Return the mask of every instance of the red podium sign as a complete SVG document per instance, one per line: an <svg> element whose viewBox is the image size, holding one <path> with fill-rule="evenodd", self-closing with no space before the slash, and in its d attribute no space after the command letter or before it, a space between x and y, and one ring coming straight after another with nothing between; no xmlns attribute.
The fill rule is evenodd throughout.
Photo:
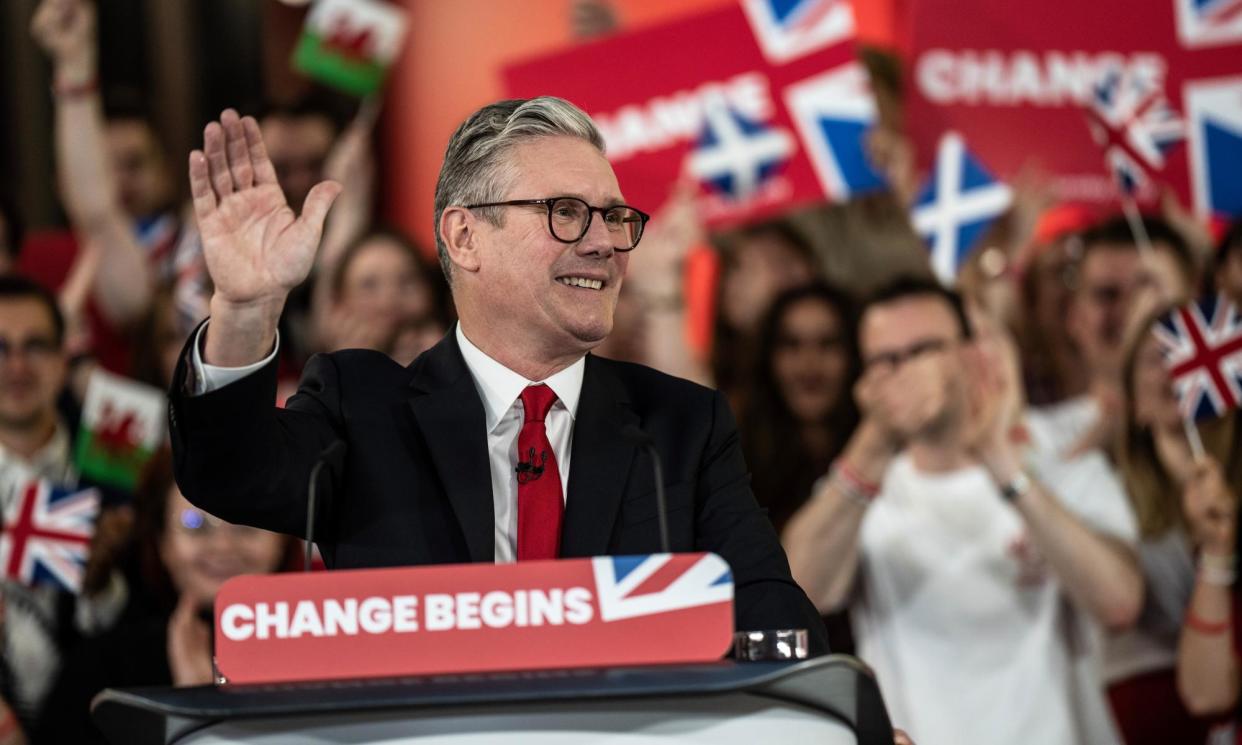
<svg viewBox="0 0 1242 745"><path fill-rule="evenodd" d="M229 685L494 671L693 662L719 659L730 647L733 629L733 583L728 563L713 553L591 558L501 565L476 564L239 577L226 583L216 598L216 666Z"/></svg>

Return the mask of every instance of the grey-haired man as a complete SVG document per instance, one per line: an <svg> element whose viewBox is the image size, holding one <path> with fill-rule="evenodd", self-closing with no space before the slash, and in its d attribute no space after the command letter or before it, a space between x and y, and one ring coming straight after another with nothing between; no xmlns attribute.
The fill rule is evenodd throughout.
<svg viewBox="0 0 1242 745"><path fill-rule="evenodd" d="M793 580L777 537L752 497L732 415L720 394L641 366L605 360L588 354L609 333L629 251L637 246L647 215L626 205L597 130L585 114L564 100L547 97L488 105L468 118L450 140L436 192L437 247L461 321L444 340L405 368L378 352L351 350L313 358L304 371L299 392L282 411L274 409L276 325L287 294L311 269L324 217L341 187L327 181L311 189L299 218L286 205L254 121L229 110L205 129L205 148L190 155L191 185L208 267L215 285L211 318L191 337L172 391L171 425L179 486L190 500L226 520L297 534L305 527L307 477L320 452L339 439L348 449L315 538L329 566L340 568L650 553L660 550L652 468L626 429L637 427L652 439L663 460L672 550L717 552L733 567L738 628L808 628L814 653L827 649L820 619Z"/></svg>

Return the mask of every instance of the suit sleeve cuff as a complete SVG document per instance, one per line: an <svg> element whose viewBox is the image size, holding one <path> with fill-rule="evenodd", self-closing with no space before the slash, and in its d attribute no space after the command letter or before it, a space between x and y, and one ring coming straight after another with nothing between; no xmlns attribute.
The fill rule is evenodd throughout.
<svg viewBox="0 0 1242 745"><path fill-rule="evenodd" d="M279 347L279 330L270 354L261 360L243 367L225 367L207 364L203 361L202 354L203 336L209 322L201 325L197 332L191 350L190 358L193 380L191 381L190 396L198 396L211 392L257 372L268 364L276 357Z"/></svg>

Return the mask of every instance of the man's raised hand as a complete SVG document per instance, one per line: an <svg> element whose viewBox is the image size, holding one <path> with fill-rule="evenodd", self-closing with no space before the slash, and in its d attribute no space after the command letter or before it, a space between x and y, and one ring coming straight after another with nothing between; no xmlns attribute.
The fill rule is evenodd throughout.
<svg viewBox="0 0 1242 745"><path fill-rule="evenodd" d="M264 306L278 314L289 291L307 278L313 264L326 214L342 188L334 181L319 182L308 195L299 218L288 205L263 142L257 122L251 117L240 118L236 111L227 108L218 122L211 122L204 130L204 149L191 152L189 162L191 192L208 271L214 283L213 313L219 312L219 304L240 308Z"/></svg>

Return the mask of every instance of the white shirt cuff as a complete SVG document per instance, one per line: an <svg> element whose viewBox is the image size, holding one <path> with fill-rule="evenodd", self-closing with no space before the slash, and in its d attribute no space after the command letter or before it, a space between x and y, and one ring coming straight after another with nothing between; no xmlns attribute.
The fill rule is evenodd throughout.
<svg viewBox="0 0 1242 745"><path fill-rule="evenodd" d="M206 364L202 358L203 335L209 322L199 328L192 346L190 362L193 370L193 379L191 389L191 396L202 395L219 389L258 371L274 359L279 347L279 331L277 331L275 342L271 353L263 359L252 364L240 367L225 367Z"/></svg>

